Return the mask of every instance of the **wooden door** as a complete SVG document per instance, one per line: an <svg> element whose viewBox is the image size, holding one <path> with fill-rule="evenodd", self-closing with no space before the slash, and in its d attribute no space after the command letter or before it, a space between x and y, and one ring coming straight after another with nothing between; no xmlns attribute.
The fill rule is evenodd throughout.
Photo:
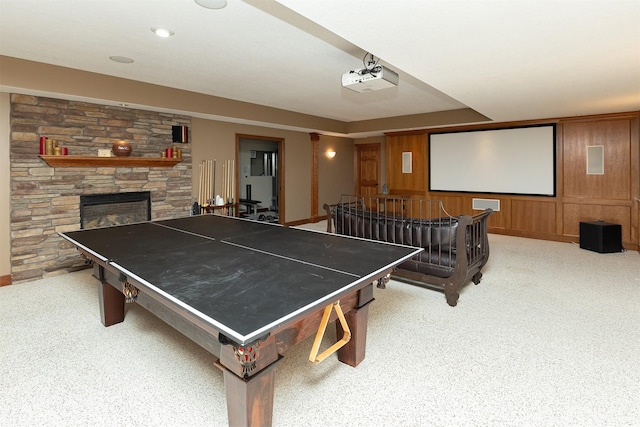
<svg viewBox="0 0 640 427"><path fill-rule="evenodd" d="M355 173L356 173L355 182L355 190L357 195L366 196L373 196L381 192L379 185L380 164L381 148L379 143L374 143L370 144L356 144Z"/></svg>

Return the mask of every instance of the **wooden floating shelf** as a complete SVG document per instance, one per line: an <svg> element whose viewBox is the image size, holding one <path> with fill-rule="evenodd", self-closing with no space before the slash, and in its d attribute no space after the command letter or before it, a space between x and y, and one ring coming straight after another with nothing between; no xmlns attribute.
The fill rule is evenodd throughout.
<svg viewBox="0 0 640 427"><path fill-rule="evenodd" d="M52 167L172 167L181 162L182 159L155 157L109 157L87 156L70 156L40 155L39 157Z"/></svg>

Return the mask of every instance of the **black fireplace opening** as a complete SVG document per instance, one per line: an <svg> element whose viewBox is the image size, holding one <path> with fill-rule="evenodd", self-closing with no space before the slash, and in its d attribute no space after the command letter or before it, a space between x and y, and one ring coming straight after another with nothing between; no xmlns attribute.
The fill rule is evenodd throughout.
<svg viewBox="0 0 640 427"><path fill-rule="evenodd" d="M148 190L144 192L110 193L106 194L80 195L80 216L81 228L85 229L142 222L151 220L151 194Z"/></svg>

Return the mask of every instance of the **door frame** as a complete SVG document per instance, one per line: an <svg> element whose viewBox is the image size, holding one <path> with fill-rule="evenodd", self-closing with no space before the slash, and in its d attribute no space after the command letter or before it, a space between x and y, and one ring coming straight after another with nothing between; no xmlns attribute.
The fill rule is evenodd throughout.
<svg viewBox="0 0 640 427"><path fill-rule="evenodd" d="M285 163L284 159L285 155L285 140L284 138L236 133L236 138L235 157L237 166L235 169L236 176L235 178L236 194L240 194L239 183L241 171L239 165L240 139L247 139L258 140L277 143L278 156L277 163L278 172L277 176L278 196L278 224L285 224L285 182L284 178L285 168Z"/></svg>

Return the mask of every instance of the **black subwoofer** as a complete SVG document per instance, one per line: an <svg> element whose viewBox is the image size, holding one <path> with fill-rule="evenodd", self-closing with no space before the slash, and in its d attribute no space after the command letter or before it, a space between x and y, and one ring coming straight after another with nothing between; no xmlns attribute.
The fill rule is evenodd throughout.
<svg viewBox="0 0 640 427"><path fill-rule="evenodd" d="M590 250L601 253L605 253L622 252L621 225L608 223L603 221L595 221L593 222L580 222L580 248Z"/></svg>

